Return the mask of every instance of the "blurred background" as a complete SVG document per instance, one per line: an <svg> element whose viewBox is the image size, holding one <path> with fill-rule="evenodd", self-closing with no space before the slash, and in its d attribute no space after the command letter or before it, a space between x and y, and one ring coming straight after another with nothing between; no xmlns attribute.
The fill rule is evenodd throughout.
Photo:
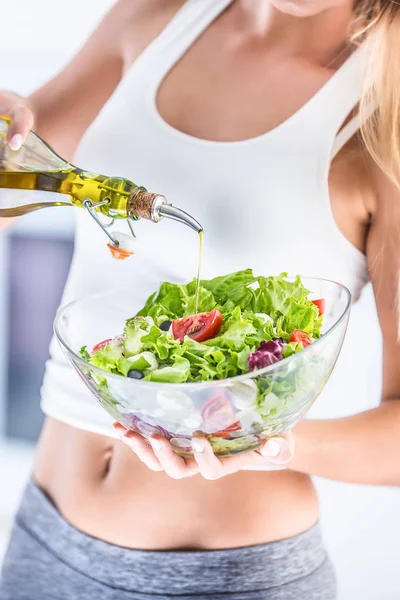
<svg viewBox="0 0 400 600"><path fill-rule="evenodd" d="M12 519L31 467L35 445L43 419L39 406L40 388L52 330L52 323L67 275L73 251L74 216L72 209L47 210L25 217L9 232L0 237L0 564L6 546ZM397 573L400 550L400 490L396 489L346 485L317 479L316 484L321 498L323 531L339 577L340 600L366 599L393 600L400 598L400 579ZM71 0L61 7L48 0L19 0L12 3L0 0L3 17L2 34L0 38L0 87L26 95L53 75L75 53L106 10L113 4L113 0L98 0L94 3ZM380 389L380 337L371 290L367 288L361 300L354 308L346 344L329 386L329 403L321 398L312 411L312 417L335 417L363 410L378 404ZM351 379L342 377L341 366L349 362L354 364L354 374Z"/></svg>

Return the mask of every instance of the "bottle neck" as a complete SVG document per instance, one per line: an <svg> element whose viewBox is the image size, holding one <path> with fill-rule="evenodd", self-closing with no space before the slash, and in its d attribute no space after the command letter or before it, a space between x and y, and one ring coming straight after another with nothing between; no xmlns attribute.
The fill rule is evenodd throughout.
<svg viewBox="0 0 400 600"><path fill-rule="evenodd" d="M72 205L82 207L85 200L89 198L93 205L102 205L95 209L103 214L115 218L127 218L127 202L136 186L127 180L120 178L108 178L102 175L85 172L65 162L62 170L54 170L44 171L8 169L0 166L0 187L14 192L0 192L0 216L17 216L47 207Z"/></svg>
<svg viewBox="0 0 400 600"><path fill-rule="evenodd" d="M148 192L144 187L136 187L130 195L127 204L127 213L129 218L134 219L141 218L158 222L161 218L160 211L160 207L167 202L164 196Z"/></svg>

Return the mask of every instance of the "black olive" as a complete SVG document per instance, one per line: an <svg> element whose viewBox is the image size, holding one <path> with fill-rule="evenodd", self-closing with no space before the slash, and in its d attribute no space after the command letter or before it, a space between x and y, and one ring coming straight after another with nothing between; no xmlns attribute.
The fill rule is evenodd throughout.
<svg viewBox="0 0 400 600"><path fill-rule="evenodd" d="M169 330L171 326L172 322L168 320L167 320L163 322L159 325L159 328L163 331L169 331Z"/></svg>
<svg viewBox="0 0 400 600"><path fill-rule="evenodd" d="M141 371L137 369L131 369L128 373L128 377L131 378L139 380L143 378L144 377L144 373Z"/></svg>

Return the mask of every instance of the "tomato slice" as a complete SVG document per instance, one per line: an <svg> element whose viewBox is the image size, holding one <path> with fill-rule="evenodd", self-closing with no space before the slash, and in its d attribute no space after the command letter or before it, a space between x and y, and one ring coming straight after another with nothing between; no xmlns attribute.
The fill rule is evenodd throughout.
<svg viewBox="0 0 400 600"><path fill-rule="evenodd" d="M237 420L237 417L234 409L224 390L225 389L214 389L207 400L202 409L201 414L204 425L208 432L212 433L215 435L225 434L229 437L228 433L231 427L233 432L241 428L240 424ZM219 432L216 434L213 432Z"/></svg>
<svg viewBox="0 0 400 600"><path fill-rule="evenodd" d="M218 309L215 309L209 312L200 313L179 319L172 322L172 330L173 336L183 342L185 336L189 336L192 339L198 342L202 342L215 337L218 333L222 325L223 319L222 315Z"/></svg>
<svg viewBox="0 0 400 600"><path fill-rule="evenodd" d="M312 340L311 336L307 333L301 330L294 330L291 335L289 341L290 342L300 343L302 344L304 348L312 344Z"/></svg>
<svg viewBox="0 0 400 600"><path fill-rule="evenodd" d="M325 299L318 299L312 301L317 307L319 311L319 314L322 315L325 313L325 305L326 307Z"/></svg>
<svg viewBox="0 0 400 600"><path fill-rule="evenodd" d="M92 354L96 352L98 350L105 347L107 345L112 341L112 338L104 340L103 341L95 345L92 350Z"/></svg>
<svg viewBox="0 0 400 600"><path fill-rule="evenodd" d="M242 427L240 421L236 421L236 422L231 425L231 426L227 427L223 430L216 432L213 433L213 436L222 438L227 439L228 439L232 436L229 435L233 432L240 430Z"/></svg>

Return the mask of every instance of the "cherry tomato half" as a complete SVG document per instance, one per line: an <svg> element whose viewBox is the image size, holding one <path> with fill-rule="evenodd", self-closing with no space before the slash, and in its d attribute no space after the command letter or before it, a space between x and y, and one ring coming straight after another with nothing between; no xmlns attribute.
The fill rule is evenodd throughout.
<svg viewBox="0 0 400 600"><path fill-rule="evenodd" d="M218 333L222 325L223 319L222 315L218 309L215 309L210 312L200 313L179 319L172 322L172 330L173 336L183 342L185 336L189 336L192 339L198 342L202 342L215 337Z"/></svg>
<svg viewBox="0 0 400 600"><path fill-rule="evenodd" d="M304 348L312 344L312 340L311 336L307 333L301 330L294 330L291 335L289 341L290 342L300 343L302 344Z"/></svg>
<svg viewBox="0 0 400 600"><path fill-rule="evenodd" d="M107 339L95 345L92 350L92 354L96 352L98 350L103 348L112 341L111 337L110 339Z"/></svg>
<svg viewBox="0 0 400 600"><path fill-rule="evenodd" d="M325 311L325 305L326 307L325 299L319 299L311 301L317 306L320 315L323 315Z"/></svg>

